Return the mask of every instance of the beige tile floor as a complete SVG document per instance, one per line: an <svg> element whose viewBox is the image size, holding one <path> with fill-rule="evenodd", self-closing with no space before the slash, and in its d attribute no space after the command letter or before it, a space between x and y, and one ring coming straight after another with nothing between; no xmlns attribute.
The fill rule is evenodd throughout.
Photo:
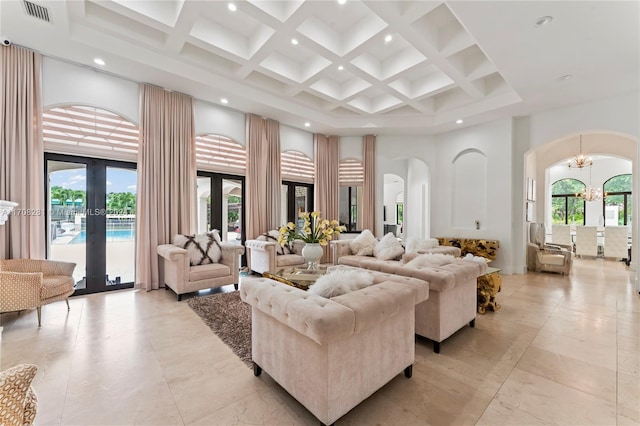
<svg viewBox="0 0 640 426"><path fill-rule="evenodd" d="M478 317L475 329L465 328L443 343L441 354L434 354L429 342L418 338L413 378L409 380L400 375L338 421L338 425L526 425L549 424L640 425L640 298L631 275L620 262L576 259L571 277L545 274L503 276L503 291L497 295L502 310ZM203 323L184 302L178 304L172 294L164 291L144 292L132 290L72 298L70 313L62 302L43 307L43 328L37 329L35 312L2 314L1 370L19 363L36 363L40 369L33 384L39 396L37 425L280 425L319 424L315 418L265 374L257 378Z"/></svg>

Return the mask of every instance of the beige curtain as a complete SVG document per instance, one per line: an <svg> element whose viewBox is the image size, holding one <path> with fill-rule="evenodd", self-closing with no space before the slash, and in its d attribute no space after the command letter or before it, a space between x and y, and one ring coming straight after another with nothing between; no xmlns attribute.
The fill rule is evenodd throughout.
<svg viewBox="0 0 640 426"><path fill-rule="evenodd" d="M265 232L281 225L280 216L281 182L279 122L251 114L247 114L246 119L247 161L246 178L246 219L247 238L252 239Z"/></svg>
<svg viewBox="0 0 640 426"><path fill-rule="evenodd" d="M159 288L161 283L158 259L156 249L159 244L170 243L174 235L180 233L186 234L194 232L195 216L195 181L196 177L195 154L195 135L193 113L193 101L190 96L166 91L161 88L146 84L141 84L140 133L138 164L136 223L136 287L150 290Z"/></svg>
<svg viewBox="0 0 640 426"><path fill-rule="evenodd" d="M375 149L376 139L375 135L367 135L363 137L363 163L364 173L363 196L363 229L369 229L375 234L376 230L375 213L376 169L375 165L376 159Z"/></svg>
<svg viewBox="0 0 640 426"><path fill-rule="evenodd" d="M17 202L19 211L26 214L14 212L0 229L0 259L9 258L44 258L46 244L43 149L42 130L41 81L41 55L30 50L14 46L2 46L0 56L0 192L0 199Z"/></svg>
<svg viewBox="0 0 640 426"><path fill-rule="evenodd" d="M339 219L339 136L333 136L328 137L319 134L314 134L315 179L314 188L314 192L315 210L322 212L322 217L330 220ZM321 263L329 263L331 258L329 247L325 247L323 256Z"/></svg>

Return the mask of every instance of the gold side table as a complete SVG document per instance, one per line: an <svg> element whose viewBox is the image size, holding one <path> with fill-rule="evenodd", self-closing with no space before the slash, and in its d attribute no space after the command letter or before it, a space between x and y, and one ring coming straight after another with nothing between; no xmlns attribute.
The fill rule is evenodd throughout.
<svg viewBox="0 0 640 426"><path fill-rule="evenodd" d="M500 305L496 302L495 297L496 295L501 289L502 280L499 274L500 270L499 268L488 267L486 274L477 278L477 312L480 314L485 314L488 309L494 312L500 309Z"/></svg>

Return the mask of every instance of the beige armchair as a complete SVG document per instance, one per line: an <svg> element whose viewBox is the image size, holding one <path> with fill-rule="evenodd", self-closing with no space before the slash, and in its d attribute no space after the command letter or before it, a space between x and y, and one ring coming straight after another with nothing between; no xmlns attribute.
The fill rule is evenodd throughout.
<svg viewBox="0 0 640 426"><path fill-rule="evenodd" d="M247 263L251 271L261 274L267 271L274 271L279 268L288 267L300 267L306 265L304 258L300 255L305 243L297 240L292 241L293 247L293 254L277 255L278 243L274 241L253 240L248 240L244 243L247 249Z"/></svg>
<svg viewBox="0 0 640 426"><path fill-rule="evenodd" d="M68 262L46 260L24 259L13 259L9 260L0 260L0 313L16 311L27 309L37 309L38 326L41 326L41 306L47 304L64 299L69 310L68 298L74 291L74 280L72 275L76 264Z"/></svg>
<svg viewBox="0 0 640 426"><path fill-rule="evenodd" d="M157 253L161 258L160 267L164 274L163 280L165 287L174 291L179 302L183 294L205 289L231 284L238 290L239 276L239 258L244 252L244 246L232 244L221 244L222 256L219 263L190 266L187 250L172 244L165 244L157 247Z"/></svg>
<svg viewBox="0 0 640 426"><path fill-rule="evenodd" d="M567 276L570 272L572 263L572 256L571 252L559 246L547 245L540 247L529 242L528 249L529 269L536 272L540 272L544 271L549 272L557 272Z"/></svg>

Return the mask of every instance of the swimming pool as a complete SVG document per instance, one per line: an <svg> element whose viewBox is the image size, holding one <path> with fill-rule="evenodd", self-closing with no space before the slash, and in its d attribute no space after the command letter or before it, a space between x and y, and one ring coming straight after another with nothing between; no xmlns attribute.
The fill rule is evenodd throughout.
<svg viewBox="0 0 640 426"><path fill-rule="evenodd" d="M106 230L106 242L113 242L134 241L135 235L135 229L123 229L118 230ZM86 231L83 230L70 241L71 244L86 244Z"/></svg>

